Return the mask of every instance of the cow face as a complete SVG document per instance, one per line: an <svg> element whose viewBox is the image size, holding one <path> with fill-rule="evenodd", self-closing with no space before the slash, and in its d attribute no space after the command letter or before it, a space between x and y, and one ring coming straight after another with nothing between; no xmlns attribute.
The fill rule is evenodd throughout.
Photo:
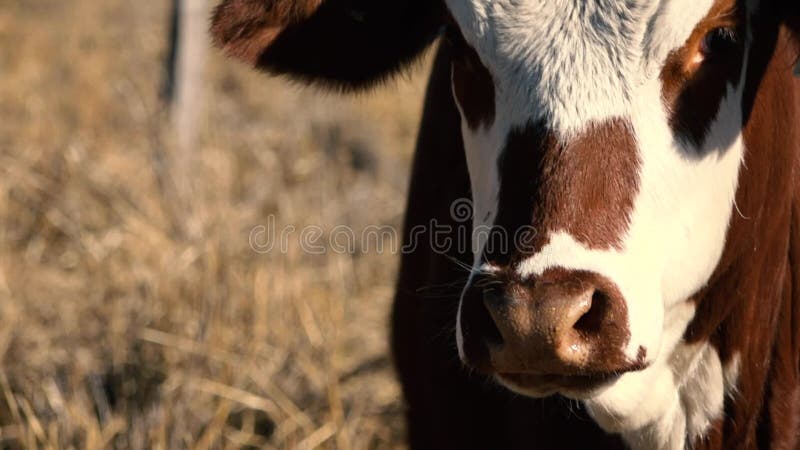
<svg viewBox="0 0 800 450"><path fill-rule="evenodd" d="M453 93L459 106L474 203L474 229L492 231L474 233L475 269L461 300L457 333L462 360L487 372L515 391L535 396L559 393L618 406L620 397L643 396L658 378L670 377L670 358L695 310L688 300L707 283L721 256L731 215L735 213L735 192L744 150L742 130L747 112L745 92L752 21L759 16L754 3L729 0L593 1L557 0L447 0L452 19L447 36L454 55L452 71ZM523 226L537 230L522 241L517 238Z"/></svg>

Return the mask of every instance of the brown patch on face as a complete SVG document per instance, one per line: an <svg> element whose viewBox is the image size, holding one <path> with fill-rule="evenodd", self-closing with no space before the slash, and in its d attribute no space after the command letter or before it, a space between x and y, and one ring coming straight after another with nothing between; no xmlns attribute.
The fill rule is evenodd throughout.
<svg viewBox="0 0 800 450"><path fill-rule="evenodd" d="M670 124L674 132L682 136L698 147L702 145L709 127L717 112L730 84L738 82L742 68L744 52L744 34L741 27L743 11L737 9L736 0L717 0L707 15L694 30L683 47L672 52L667 59L660 76L663 86L662 98L670 113Z"/></svg>
<svg viewBox="0 0 800 450"><path fill-rule="evenodd" d="M492 125L495 115L495 88L492 75L482 62L477 53L463 38L461 34L455 29L457 25L451 25L447 32L447 41L451 46L454 55L452 69L452 78L454 95L471 130L476 130L482 125L487 128Z"/></svg>
<svg viewBox="0 0 800 450"><path fill-rule="evenodd" d="M229 55L243 60L254 65L263 51L287 26L295 24L312 15L321 4L323 0L227 0L218 6L213 13L211 31L215 43Z"/></svg>
<svg viewBox="0 0 800 450"><path fill-rule="evenodd" d="M497 251L494 245L487 249L486 259L501 266L519 260L537 251L546 244L547 232L564 230L588 248L597 249L620 248L628 225L638 187L638 175L640 165L635 138L627 121L615 119L599 124L594 124L579 135L564 142L542 126L529 126L523 130L512 132L499 162L500 190L495 226L507 236L513 236L524 227L534 227L537 231L531 242L526 242L525 249L517 249L507 253Z"/></svg>

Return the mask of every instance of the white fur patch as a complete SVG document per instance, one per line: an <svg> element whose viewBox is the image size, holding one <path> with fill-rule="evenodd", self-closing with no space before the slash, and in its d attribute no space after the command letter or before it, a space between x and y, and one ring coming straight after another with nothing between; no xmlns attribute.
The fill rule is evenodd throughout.
<svg viewBox="0 0 800 450"><path fill-rule="evenodd" d="M717 351L710 345L706 343L689 346L680 344L667 365L658 364L638 374L629 374L647 382L629 383L626 388L614 393L614 408L608 408L608 399L593 399L586 402L591 414L604 428L620 432L632 450L683 450L688 442L693 442L704 435L713 421L722 415L726 388L722 366ZM642 392L632 391L633 385L647 390Z"/></svg>
<svg viewBox="0 0 800 450"><path fill-rule="evenodd" d="M476 50L495 79L497 101L506 124L523 125L530 121L544 120L560 133L581 129L589 122L626 114L636 81L646 20L653 1L623 2L616 0L579 1L575 0L449 0L448 4L466 39Z"/></svg>
<svg viewBox="0 0 800 450"><path fill-rule="evenodd" d="M612 0L446 0L468 43L474 47L495 79L497 110L505 117L499 127L520 126L543 119L556 134L567 135L585 128L589 122L601 122L609 118L627 116L637 87L646 79L658 75L652 69L659 69L669 51L681 45L688 37L694 26L709 10L713 0L642 0L630 3Z"/></svg>
<svg viewBox="0 0 800 450"><path fill-rule="evenodd" d="M720 418L723 412L725 396L735 395L740 359L738 354L723 368L717 351L708 343L689 345L680 344L673 353L670 363L666 366L653 367L635 376L647 379L650 389L647 393L635 392L617 392L617 400L631 410L621 415L622 408L612 409L604 407L607 403L594 399L586 402L591 415L606 429L620 432L632 450L683 450L687 444L702 439L714 421ZM644 382L633 385L645 386ZM654 409L649 405L658 405Z"/></svg>

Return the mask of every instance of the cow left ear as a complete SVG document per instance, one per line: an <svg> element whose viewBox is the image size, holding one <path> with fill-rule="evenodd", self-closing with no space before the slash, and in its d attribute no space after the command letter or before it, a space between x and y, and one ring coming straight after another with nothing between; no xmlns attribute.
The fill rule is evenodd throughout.
<svg viewBox="0 0 800 450"><path fill-rule="evenodd" d="M303 81L320 83L342 89L352 89L368 86L386 78L408 64L435 40L443 23L445 10L441 0L224 0L213 12L211 31L215 43L230 55L271 73L286 74Z"/></svg>

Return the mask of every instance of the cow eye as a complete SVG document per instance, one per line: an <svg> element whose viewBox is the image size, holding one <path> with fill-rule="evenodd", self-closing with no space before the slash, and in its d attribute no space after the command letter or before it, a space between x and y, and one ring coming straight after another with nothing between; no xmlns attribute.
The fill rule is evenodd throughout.
<svg viewBox="0 0 800 450"><path fill-rule="evenodd" d="M712 30L704 36L700 44L699 50L702 56L705 60L723 56L736 47L737 41L736 34L733 29L725 27L720 27Z"/></svg>

